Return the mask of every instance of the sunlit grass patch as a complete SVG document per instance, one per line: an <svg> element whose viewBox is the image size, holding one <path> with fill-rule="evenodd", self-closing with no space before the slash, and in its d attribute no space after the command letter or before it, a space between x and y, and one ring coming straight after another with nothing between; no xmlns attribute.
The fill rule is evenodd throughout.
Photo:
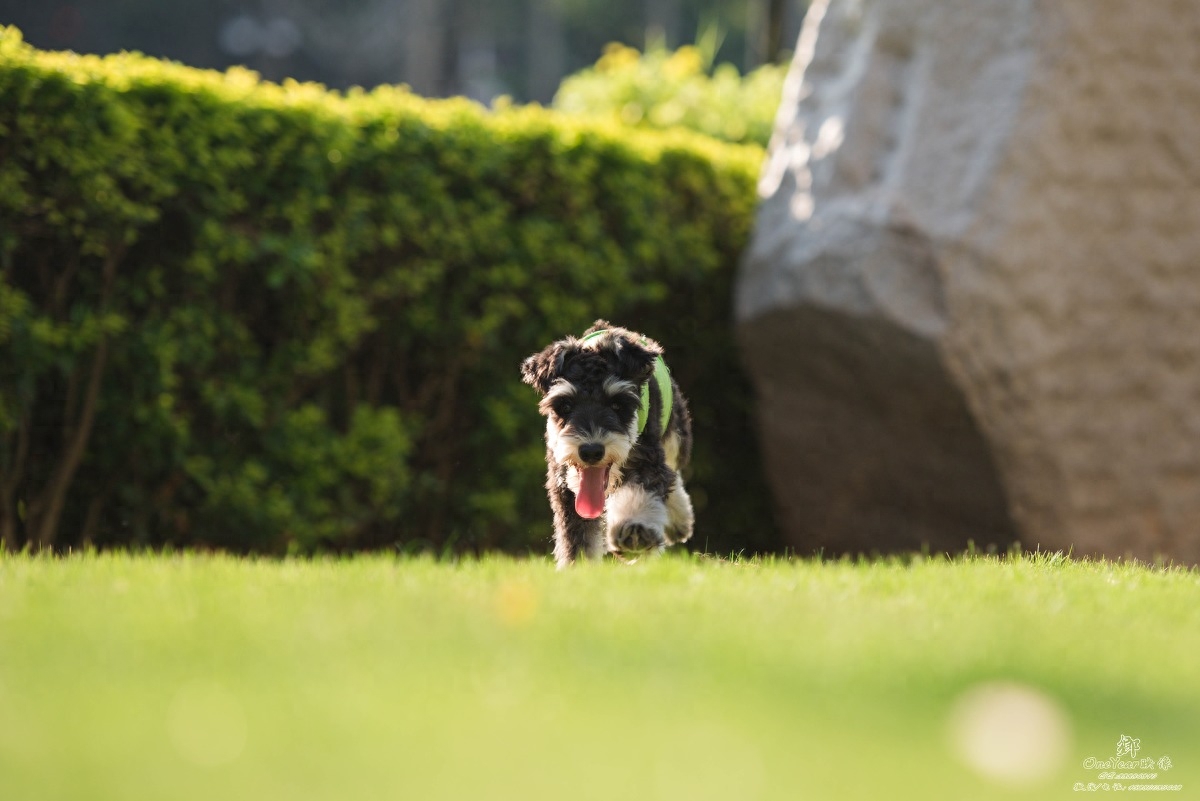
<svg viewBox="0 0 1200 801"><path fill-rule="evenodd" d="M598 564L556 573L548 561L495 558L455 563L375 557L338 561L257 561L228 557L99 555L61 559L0 557L0 797L7 799L412 798L1060 798L1099 776L1083 760L1113 758L1121 735L1139 739L1138 759L1172 759L1158 779L1200 789L1200 691L1194 677L1200 654L1200 574L1048 557L898 562L723 561L680 556L637 565Z"/></svg>

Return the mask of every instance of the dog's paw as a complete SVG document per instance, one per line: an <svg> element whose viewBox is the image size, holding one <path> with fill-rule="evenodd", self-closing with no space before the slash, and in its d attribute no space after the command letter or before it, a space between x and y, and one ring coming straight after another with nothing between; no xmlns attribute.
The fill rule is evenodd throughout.
<svg viewBox="0 0 1200 801"><path fill-rule="evenodd" d="M614 551L623 555L638 555L648 551L659 550L666 546L663 530L630 521L623 524L617 528L613 534L613 543Z"/></svg>
<svg viewBox="0 0 1200 801"><path fill-rule="evenodd" d="M675 527L669 526L665 531L665 542L667 547L686 542L691 538L693 532L691 524L684 527Z"/></svg>

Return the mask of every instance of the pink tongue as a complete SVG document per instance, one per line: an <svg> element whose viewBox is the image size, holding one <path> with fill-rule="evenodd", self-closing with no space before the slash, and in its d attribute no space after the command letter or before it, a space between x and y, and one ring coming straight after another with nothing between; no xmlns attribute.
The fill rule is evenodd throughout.
<svg viewBox="0 0 1200 801"><path fill-rule="evenodd" d="M580 468L580 481L579 490L576 496L575 509L580 516L587 519L593 519L602 515L604 511L605 495L608 468L603 466Z"/></svg>

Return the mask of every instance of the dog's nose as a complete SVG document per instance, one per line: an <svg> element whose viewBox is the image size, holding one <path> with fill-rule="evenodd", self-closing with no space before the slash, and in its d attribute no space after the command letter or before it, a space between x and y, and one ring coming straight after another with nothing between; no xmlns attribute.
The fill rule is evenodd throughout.
<svg viewBox="0 0 1200 801"><path fill-rule="evenodd" d="M585 462L589 464L594 464L604 457L605 449L604 445L599 443L586 443L579 446L578 451L580 458Z"/></svg>

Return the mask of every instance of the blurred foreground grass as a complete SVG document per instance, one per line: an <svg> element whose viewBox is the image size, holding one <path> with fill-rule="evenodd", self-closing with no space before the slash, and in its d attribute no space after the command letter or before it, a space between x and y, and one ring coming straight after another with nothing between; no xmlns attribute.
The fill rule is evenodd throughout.
<svg viewBox="0 0 1200 801"><path fill-rule="evenodd" d="M50 559L0 555L0 799L648 799L1067 798L1078 783L1101 781L1082 761L1113 758L1122 735L1139 740L1137 757L1172 760L1152 783L1183 783L1169 798L1200 797L1200 573L1044 557L875 563L725 562L682 556L631 566L599 563L557 574L548 562L493 558L454 564L376 557L339 561L254 561L231 557L104 555Z"/></svg>

